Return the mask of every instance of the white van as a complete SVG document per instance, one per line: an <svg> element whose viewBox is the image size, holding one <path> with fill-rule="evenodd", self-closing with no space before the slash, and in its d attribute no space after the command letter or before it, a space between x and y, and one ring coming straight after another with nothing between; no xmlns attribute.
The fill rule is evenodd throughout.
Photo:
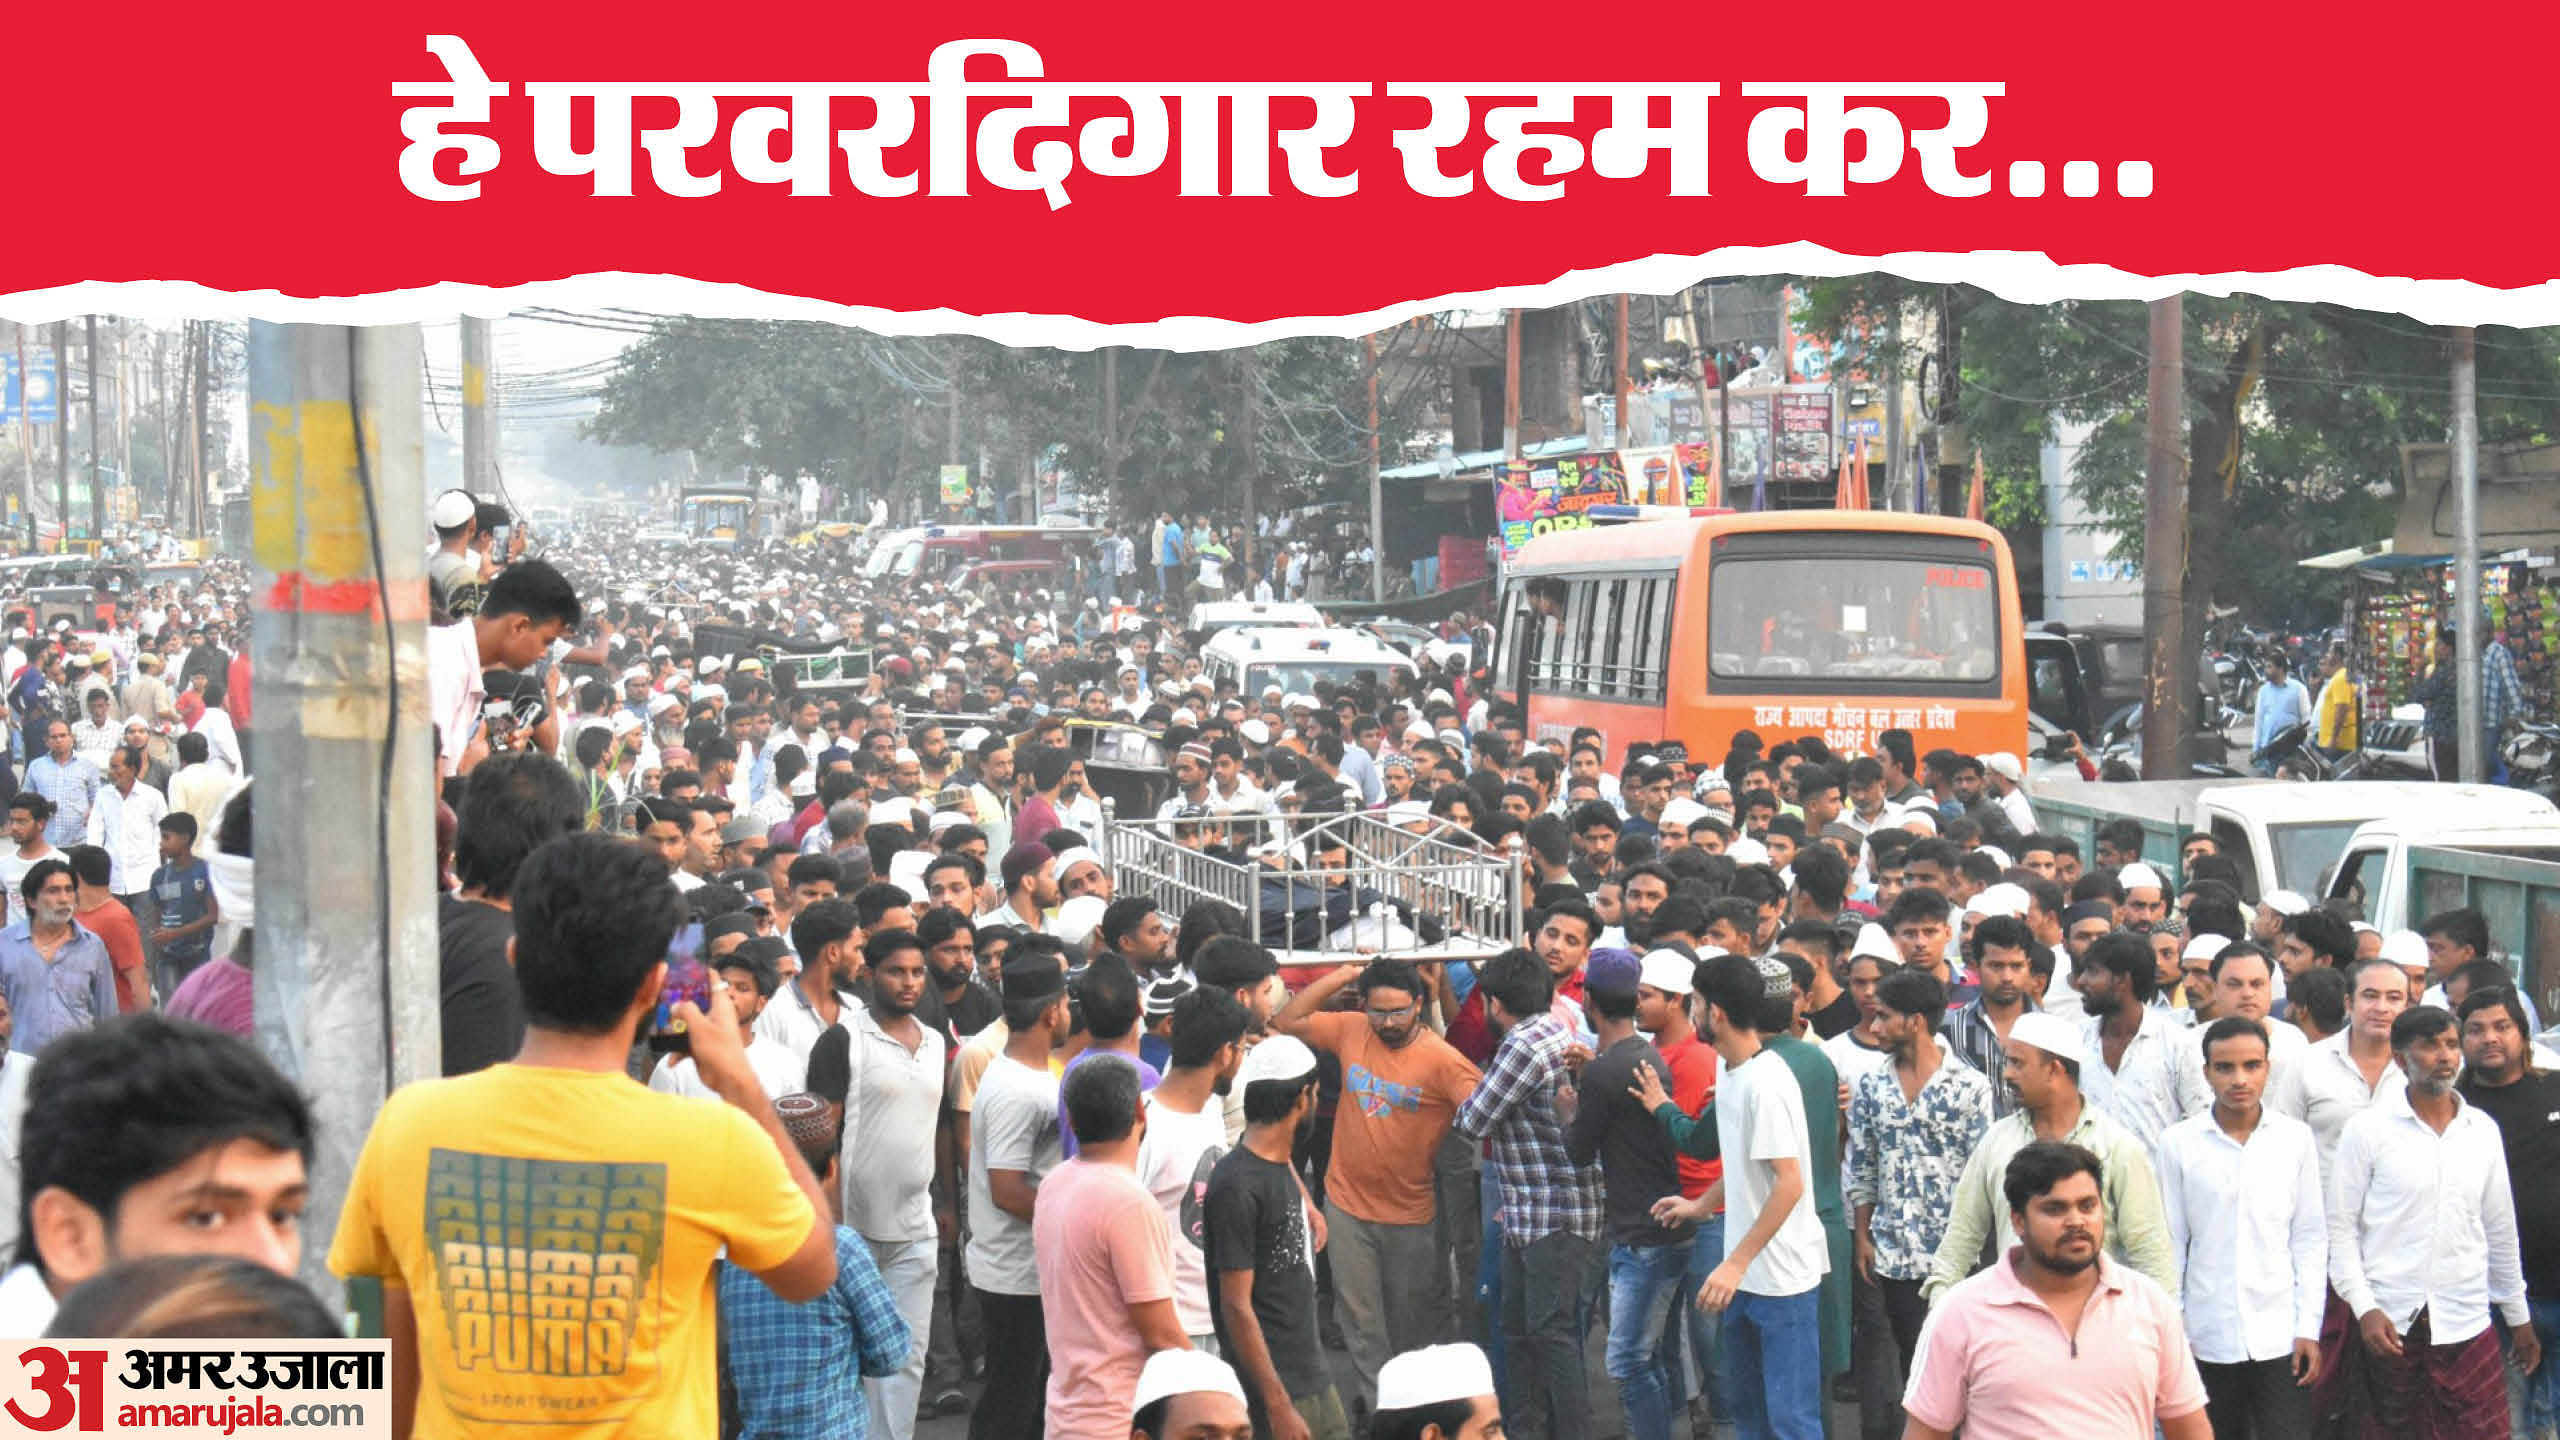
<svg viewBox="0 0 2560 1440"><path fill-rule="evenodd" d="M1202 602L1192 611L1187 629L1196 636L1204 637L1228 630L1275 628L1323 628L1328 624L1325 615L1314 605L1303 602L1262 602L1225 600Z"/></svg>
<svg viewBox="0 0 2560 1440"><path fill-rule="evenodd" d="M1256 695L1274 686L1286 694L1315 695L1319 683L1348 686L1366 672L1384 691L1392 674L1418 675L1418 667L1412 659L1363 631L1325 628L1256 628L1224 631L1208 640L1201 651L1204 671L1213 684L1231 681L1240 695Z"/></svg>

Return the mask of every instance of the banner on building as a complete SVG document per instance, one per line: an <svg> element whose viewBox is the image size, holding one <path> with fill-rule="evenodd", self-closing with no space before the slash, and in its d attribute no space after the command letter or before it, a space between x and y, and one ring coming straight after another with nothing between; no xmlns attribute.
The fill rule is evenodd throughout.
<svg viewBox="0 0 2560 1440"><path fill-rule="evenodd" d="M1834 458L1835 397L1827 387L1811 386L1781 390L1775 397L1774 453L1772 478L1782 484L1818 483L1833 479Z"/></svg>
<svg viewBox="0 0 2560 1440"><path fill-rule="evenodd" d="M1495 468L1502 554L1507 560L1530 540L1545 533L1590 527L1588 512L1594 506L1628 503L1627 474L1616 453L1575 457L1542 465L1511 461Z"/></svg>
<svg viewBox="0 0 2560 1440"><path fill-rule="evenodd" d="M1626 480L1629 503L1684 506L1689 504L1675 446L1620 450L1618 459Z"/></svg>

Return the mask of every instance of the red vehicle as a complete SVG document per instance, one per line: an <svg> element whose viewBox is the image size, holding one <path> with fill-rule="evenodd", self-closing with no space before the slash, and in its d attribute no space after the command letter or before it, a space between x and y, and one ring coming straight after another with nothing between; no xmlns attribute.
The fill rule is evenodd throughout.
<svg viewBox="0 0 2560 1440"><path fill-rule="evenodd" d="M873 581L903 582L914 579L933 580L947 575L954 564L964 561L1068 561L1073 545L1089 546L1104 533L1096 527L1073 525L997 526L935 526L886 531L874 546L864 564L864 576Z"/></svg>

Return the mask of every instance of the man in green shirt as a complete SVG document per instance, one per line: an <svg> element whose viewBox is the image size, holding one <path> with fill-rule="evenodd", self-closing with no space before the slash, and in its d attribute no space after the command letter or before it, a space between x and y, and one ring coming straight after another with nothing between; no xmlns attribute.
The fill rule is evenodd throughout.
<svg viewBox="0 0 2560 1440"><path fill-rule="evenodd" d="M2087 1059L2078 1028L2060 1017L2030 1010L2015 1021L2004 1043L2004 1077L2018 1092L2022 1108L1991 1124L1957 1182L1952 1212L1923 1293L1933 1306L1945 1291L2017 1243L2001 1187L2011 1158L2035 1140L2059 1140L2088 1149L2101 1159L2108 1247L2119 1258L2175 1294L2179 1283L2161 1191L2146 1151L2132 1133L2085 1101L2078 1078Z"/></svg>
<svg viewBox="0 0 2560 1440"><path fill-rule="evenodd" d="M1843 1135L1842 1084L1834 1065L1822 1049L1799 1034L1801 987L1793 987L1791 996L1772 1000L1761 1018L1767 1049L1787 1064L1801 1093L1807 1122L1813 1195L1830 1253L1830 1267L1820 1286L1819 1327L1825 1381L1850 1369L1850 1279L1853 1273L1853 1250L1840 1169Z"/></svg>

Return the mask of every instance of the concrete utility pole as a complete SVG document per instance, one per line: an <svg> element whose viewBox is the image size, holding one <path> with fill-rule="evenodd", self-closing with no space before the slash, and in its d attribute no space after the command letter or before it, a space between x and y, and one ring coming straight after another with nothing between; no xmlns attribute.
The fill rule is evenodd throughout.
<svg viewBox="0 0 2560 1440"><path fill-rule="evenodd" d="M134 500L138 516L140 497L132 471L131 448L133 413L130 397L135 374L131 351L132 321L120 318L115 323L114 338L115 362L116 432L118 455L118 486Z"/></svg>
<svg viewBox="0 0 2560 1440"><path fill-rule="evenodd" d="M2183 461L2183 297L2173 296L2150 302L2143 573L2146 652L2146 686L2142 727L2144 779L2175 780L2187 776L2188 703L2195 686L2195 662L2185 634L2183 586L2187 562L2187 481Z"/></svg>
<svg viewBox="0 0 2560 1440"><path fill-rule="evenodd" d="M463 489L476 496L494 495L494 455L495 433L489 406L488 370L491 351L490 321L465 315L461 320L463 441Z"/></svg>
<svg viewBox="0 0 2560 1440"><path fill-rule="evenodd" d="M1517 461L1521 456L1520 430L1522 408L1521 385L1522 360L1521 313L1516 307L1506 311L1503 442L1505 460Z"/></svg>
<svg viewBox="0 0 2560 1440"><path fill-rule="evenodd" d="M1901 332L1901 318L1898 311L1893 320L1895 331L1885 370L1884 452L1886 464L1885 484L1877 508L1888 510L1898 509L1894 499L1906 461ZM1914 483L1922 483L1915 474Z"/></svg>
<svg viewBox="0 0 2560 1440"><path fill-rule="evenodd" d="M2451 471L2457 494L2456 597L2453 618L2456 629L2458 696L2458 775L2463 784L2480 784L2487 772L2486 743L2482 663L2484 614L2482 596L2475 332L2472 327L2454 327L2451 334L2452 370Z"/></svg>
<svg viewBox="0 0 2560 1440"><path fill-rule="evenodd" d="M1118 503L1119 405L1117 375L1117 347L1105 347L1101 352L1103 409L1103 452L1102 491L1107 502Z"/></svg>
<svg viewBox="0 0 2560 1440"><path fill-rule="evenodd" d="M322 1294L337 1293L323 1263L356 1158L375 1113L391 1088L441 1072L424 564L427 543L420 386L423 344L416 326L334 327L253 323L248 331L256 608L251 653L265 719L255 734L255 840L259 873L255 1002L259 1046L313 1099L319 1134L301 1277Z"/></svg>
<svg viewBox="0 0 2560 1440"><path fill-rule="evenodd" d="M97 318L94 314L85 318L85 360L88 376L89 488L92 527L90 537L94 545L102 546L104 542L104 510L99 429L101 402L98 374L98 356L99 340Z"/></svg>
<svg viewBox="0 0 2560 1440"><path fill-rule="evenodd" d="M1386 551L1383 541L1383 490L1380 405L1379 360L1375 333L1365 336L1367 415L1367 442L1370 476L1370 537L1373 554L1371 581L1372 604L1384 604Z"/></svg>
<svg viewBox="0 0 2560 1440"><path fill-rule="evenodd" d="M1240 409L1240 446L1242 453L1243 519L1241 584L1235 572L1228 575L1229 593L1239 598L1249 597L1255 552L1255 484L1258 467L1259 422L1257 396L1260 385L1257 348L1249 344L1241 350L1239 373Z"/></svg>
<svg viewBox="0 0 2560 1440"><path fill-rule="evenodd" d="M26 553L32 555L40 550L40 540L36 505L35 450L35 430L31 418L32 373L26 339L28 325L23 322L14 322L20 389L20 435L22 492L20 498L24 513L27 540ZM56 402L59 407L59 389L57 380Z"/></svg>
<svg viewBox="0 0 2560 1440"><path fill-rule="evenodd" d="M1629 329L1629 296L1621 292L1615 300L1613 355L1615 360L1615 436L1617 444L1623 447L1629 445L1628 428L1630 400Z"/></svg>
<svg viewBox="0 0 2560 1440"><path fill-rule="evenodd" d="M69 349L69 328L67 322L59 321L54 324L53 342L57 404L57 418L54 428L56 459L55 493L57 526L57 553L69 553L69 464L68 439L70 412L68 381L70 372Z"/></svg>

